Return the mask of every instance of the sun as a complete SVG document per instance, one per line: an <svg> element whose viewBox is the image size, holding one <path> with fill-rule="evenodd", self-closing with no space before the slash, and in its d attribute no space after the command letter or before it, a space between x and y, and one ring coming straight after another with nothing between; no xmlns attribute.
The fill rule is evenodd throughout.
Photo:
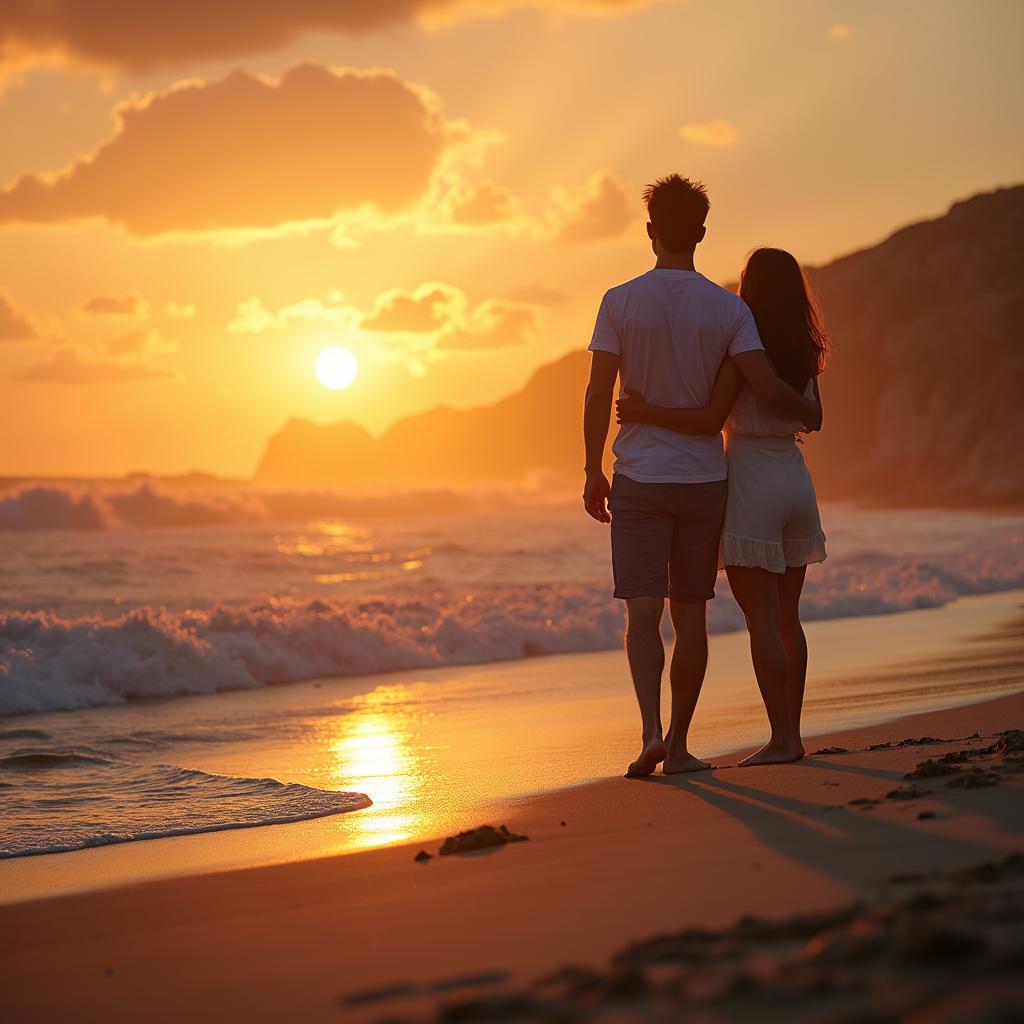
<svg viewBox="0 0 1024 1024"><path fill-rule="evenodd" d="M316 377L323 386L333 390L338 390L346 388L351 385L357 373L357 364L354 355L346 348L339 346L331 346L322 350L317 357L315 365Z"/></svg>

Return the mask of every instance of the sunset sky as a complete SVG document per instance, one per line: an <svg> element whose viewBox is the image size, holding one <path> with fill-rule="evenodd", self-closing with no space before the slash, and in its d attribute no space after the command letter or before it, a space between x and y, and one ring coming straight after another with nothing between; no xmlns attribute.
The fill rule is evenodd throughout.
<svg viewBox="0 0 1024 1024"><path fill-rule="evenodd" d="M713 206L697 266L715 280L732 280L751 246L776 243L813 265L876 242L902 223L940 214L957 198L1024 179L1024 141L1018 125L1024 5L1014 0L958 2L538 0L338 0L153 3L14 0L0 5L0 475L75 475L204 470L243 478L253 471L267 437L293 415L324 422L351 418L376 433L410 411L488 402L519 387L536 367L587 343L602 291L651 265L639 196L646 181L675 169L709 184ZM318 352L341 344L356 356L358 376L345 390L327 390L313 372Z"/></svg>

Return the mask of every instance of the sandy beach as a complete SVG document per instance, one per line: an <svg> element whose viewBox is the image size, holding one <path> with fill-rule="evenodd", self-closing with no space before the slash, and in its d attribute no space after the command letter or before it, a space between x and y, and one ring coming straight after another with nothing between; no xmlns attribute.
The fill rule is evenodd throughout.
<svg viewBox="0 0 1024 1024"><path fill-rule="evenodd" d="M637 781L613 778L509 801L500 824L529 840L456 856L438 856L443 835L344 856L211 873L0 907L0 1015L6 1020L258 1020L497 1019L570 1019L615 1011L623 1020L653 1014L672 1020L682 1006L702 1006L708 1020L743 1018L743 999L770 997L780 1020L854 1019L818 1014L871 1011L878 1020L918 1011L921 1020L997 1019L970 1015L1024 997L1019 980L1021 869L1011 855L1023 852L1021 737L1008 731L1024 726L1024 694L823 734L809 745L814 753L798 765L740 769L730 756L712 773ZM968 641L944 669L962 675L987 671L1020 678L1020 623L981 641ZM932 1001L953 989L968 1015L928 1016ZM736 924L751 915L774 925ZM676 939L627 948L662 935Z"/></svg>

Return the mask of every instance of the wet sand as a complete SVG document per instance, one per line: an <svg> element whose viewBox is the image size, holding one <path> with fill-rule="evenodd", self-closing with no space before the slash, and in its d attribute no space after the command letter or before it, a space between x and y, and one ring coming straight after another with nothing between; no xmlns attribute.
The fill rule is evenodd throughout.
<svg viewBox="0 0 1024 1024"><path fill-rule="evenodd" d="M651 1012L677 1018L679 1006L704 999L710 1020L750 1018L752 998L768 1019L809 1020L868 991L882 1001L904 998L919 1009L945 985L973 1007L1006 991L1020 999L1020 971L1005 977L1006 956L1020 955L1020 935L993 908L1010 908L1019 921L1022 878L1008 855L1024 850L1023 762L999 734L1024 723L1024 694L823 736L813 747L828 750L797 764L643 780L613 779L515 801L502 824L529 840L441 857L442 838L332 858L171 880L0 907L0 1018L13 1021L430 1019L442 1006L450 1019L496 1019L502 1000L521 1017L589 1016L609 1008L629 1019ZM1000 863L995 882L959 885L955 872ZM861 941L860 935L880 934L869 955L813 952ZM537 980L571 965L593 973L565 973L545 988ZM906 778L928 760L949 769ZM760 930L736 922L751 916L777 922ZM901 965L918 956L911 985ZM666 934L668 948L641 944ZM947 970L952 947L958 974ZM795 915L825 915L801 924ZM939 926L957 932L947 943ZM694 939L694 927L713 934Z"/></svg>

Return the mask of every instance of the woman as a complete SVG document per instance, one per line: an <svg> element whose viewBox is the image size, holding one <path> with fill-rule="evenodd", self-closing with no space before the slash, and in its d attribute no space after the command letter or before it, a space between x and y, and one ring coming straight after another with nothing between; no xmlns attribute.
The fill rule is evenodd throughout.
<svg viewBox="0 0 1024 1024"><path fill-rule="evenodd" d="M795 436L806 427L759 404L728 357L719 370L708 406L700 409L672 409L648 405L639 396L625 395L617 401L618 422L643 421L688 434L726 431L729 487L721 555L733 593L744 614L749 632L753 665L772 731L768 744L740 763L748 765L794 761L803 756L800 723L807 664L807 647L798 611L807 564L823 561L827 554L814 489ZM817 380L825 365L829 343L800 266L791 254L778 249L762 248L751 253L741 278L740 294L753 313L761 340L780 377L798 392L821 401ZM807 428L820 429L821 417Z"/></svg>

